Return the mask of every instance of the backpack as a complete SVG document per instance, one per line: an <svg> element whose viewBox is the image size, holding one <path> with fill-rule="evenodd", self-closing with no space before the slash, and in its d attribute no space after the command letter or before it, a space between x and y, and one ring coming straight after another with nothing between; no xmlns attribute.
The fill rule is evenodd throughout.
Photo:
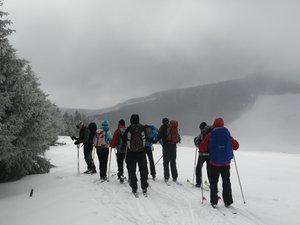
<svg viewBox="0 0 300 225"><path fill-rule="evenodd" d="M223 127L217 127L212 130L211 135L211 139L208 146L208 150L210 155L210 159L213 163L220 164L230 163L230 162L233 158L232 142L230 133L229 132L227 128Z"/></svg>
<svg viewBox="0 0 300 225"><path fill-rule="evenodd" d="M95 122L91 122L88 126L89 132L90 130L89 137L89 141L92 143L94 143L96 136L96 134L97 126Z"/></svg>
<svg viewBox="0 0 300 225"><path fill-rule="evenodd" d="M147 134L148 140L146 140L145 145L145 147L149 148L153 148L152 143L151 141L155 138L157 137L158 131L156 127L152 125L147 125L149 126L145 126L145 129Z"/></svg>
<svg viewBox="0 0 300 225"><path fill-rule="evenodd" d="M180 136L178 130L179 130L178 125L178 121L174 120L173 120L169 121L169 122L167 126L167 132L166 141L167 143L176 144L180 141Z"/></svg>
<svg viewBox="0 0 300 225"><path fill-rule="evenodd" d="M122 138L124 133L126 129L125 127L121 127L123 128L119 128L117 132L118 132L117 145L116 144L117 151L124 153L126 149L126 144L124 147L123 143L123 139Z"/></svg>
<svg viewBox="0 0 300 225"><path fill-rule="evenodd" d="M143 136L144 130L144 129L143 125L139 124L133 124L132 126L131 124L131 129L129 130L128 135L129 149L134 152L137 152L144 151L145 139L145 133Z"/></svg>
<svg viewBox="0 0 300 225"><path fill-rule="evenodd" d="M98 148L105 148L109 147L109 143L107 143L106 138L106 133L105 131L101 129L97 129L96 134L96 138L95 147Z"/></svg>
<svg viewBox="0 0 300 225"><path fill-rule="evenodd" d="M148 138L151 138L152 136L152 128L149 126L145 128L146 130L146 131Z"/></svg>

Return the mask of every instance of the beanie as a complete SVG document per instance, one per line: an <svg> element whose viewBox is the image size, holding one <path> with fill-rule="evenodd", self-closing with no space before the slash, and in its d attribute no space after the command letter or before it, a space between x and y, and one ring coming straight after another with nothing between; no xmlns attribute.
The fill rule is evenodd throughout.
<svg viewBox="0 0 300 225"><path fill-rule="evenodd" d="M205 122L201 122L199 126L199 127L201 130L205 128L207 125L207 123Z"/></svg>
<svg viewBox="0 0 300 225"><path fill-rule="evenodd" d="M122 119L120 119L118 123L120 125L125 126L125 121Z"/></svg>
<svg viewBox="0 0 300 225"><path fill-rule="evenodd" d="M106 119L105 119L101 121L101 126L104 131L108 131L109 129L109 121Z"/></svg>
<svg viewBox="0 0 300 225"><path fill-rule="evenodd" d="M83 123L82 121L78 121L76 124L76 128L80 129L79 128L81 127L79 126L84 124Z"/></svg>
<svg viewBox="0 0 300 225"><path fill-rule="evenodd" d="M165 124L169 122L169 119L167 118L163 118L162 121L163 124Z"/></svg>
<svg viewBox="0 0 300 225"><path fill-rule="evenodd" d="M139 115L137 114L132 114L130 119L130 123L133 124L138 124L139 122Z"/></svg>

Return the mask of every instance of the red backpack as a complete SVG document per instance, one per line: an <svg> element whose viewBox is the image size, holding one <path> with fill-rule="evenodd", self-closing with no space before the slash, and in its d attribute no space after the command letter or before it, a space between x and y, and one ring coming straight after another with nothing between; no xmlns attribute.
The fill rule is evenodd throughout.
<svg viewBox="0 0 300 225"><path fill-rule="evenodd" d="M174 120L173 120L169 121L169 122L167 126L167 134L166 139L167 143L178 144L176 143L180 142L180 136L178 131L179 131L178 125L178 121Z"/></svg>

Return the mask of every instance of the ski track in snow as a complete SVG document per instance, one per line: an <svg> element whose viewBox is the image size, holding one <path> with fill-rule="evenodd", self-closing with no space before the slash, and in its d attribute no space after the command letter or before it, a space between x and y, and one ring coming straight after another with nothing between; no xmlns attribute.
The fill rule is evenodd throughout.
<svg viewBox="0 0 300 225"><path fill-rule="evenodd" d="M122 185L117 178L116 173L117 168L115 160L112 160L110 175L110 182L100 182L99 172L93 175L81 174L77 177L77 158L73 148L69 146L61 146L51 150L49 155L57 167L53 168L49 174L28 176L18 181L0 185L0 214L1 218L0 225L12 225L25 224L36 225L40 224L47 225L62 225L69 224L76 225L87 224L91 225L96 224L112 225L116 224L129 225L133 224L140 225L183 225L187 224L192 225L214 225L260 225L279 224L281 217L271 217L278 201L282 201L284 196L280 195L269 200L262 206L254 204L262 201L256 186L246 186L249 203L243 204L234 169L232 173L232 178L234 201L233 208L238 214L233 214L229 209L225 208L224 203L220 200L217 209L212 208L209 201L209 191L202 192L206 200L201 201L201 189L197 188L186 182L187 179L192 180L189 176L193 165L187 164L189 158L193 161L194 151L179 150L178 168L179 174L178 180L182 185L175 184L172 180L169 187L163 180L163 167L160 161L156 167L157 177L155 181L149 179L148 197L143 196L138 180L138 190L139 198L135 198L128 183L127 178ZM297 160L296 156L285 156L296 165ZM80 160L81 167L86 167L81 151ZM30 189L34 188L33 198L28 197ZM11 214L10 208L19 213L17 217ZM156 158L160 157L161 152L157 150L154 154ZM222 189L219 181L219 196ZM297 171L296 167L292 167L291 171ZM246 168L249 161L244 161ZM260 155L260 160L264 155L264 153ZM251 158L251 153L246 155ZM246 176L246 170L242 175ZM39 220L35 219L38 214ZM293 208L289 210L298 211ZM125 170L125 177L128 172Z"/></svg>
<svg viewBox="0 0 300 225"><path fill-rule="evenodd" d="M143 196L140 187L138 190L139 198L134 197L127 182L121 185L115 176L111 176L110 182L99 183L98 175L82 175L84 186L89 186L88 192L94 193L92 200L101 208L110 208L114 212L112 216L115 221L122 221L122 224L134 224L138 225L159 224L173 225L176 224L210 224L239 225L243 220L243 224L265 224L244 206L240 204L239 208L234 208L238 213L234 214L225 208L222 201L219 202L218 209L214 209L210 206L209 199L209 192L205 191L203 196L208 200L204 200L201 204L201 189L193 187L189 184L185 183L178 185L173 182L168 187L164 182L162 178L159 178L154 181L149 179L148 197ZM91 185L85 184L87 180ZM224 212L225 217L221 212Z"/></svg>

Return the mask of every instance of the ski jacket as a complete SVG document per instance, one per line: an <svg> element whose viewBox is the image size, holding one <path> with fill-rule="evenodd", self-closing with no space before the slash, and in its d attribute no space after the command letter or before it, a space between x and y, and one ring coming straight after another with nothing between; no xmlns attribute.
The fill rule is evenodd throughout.
<svg viewBox="0 0 300 225"><path fill-rule="evenodd" d="M82 126L82 128L80 129L78 141L80 142L78 143L88 144L86 143L91 143L89 137L90 131L86 126Z"/></svg>
<svg viewBox="0 0 300 225"><path fill-rule="evenodd" d="M120 129L123 128L127 128L124 126L119 124L117 129L115 131L113 135L111 145L109 145L113 148L116 148L118 144L119 132Z"/></svg>
<svg viewBox="0 0 300 225"><path fill-rule="evenodd" d="M208 152L209 152L209 145L211 141L212 133L211 131L209 134L207 134L203 141L199 144L199 151L203 153ZM220 127L224 127L224 120L221 118L217 118L214 122L212 129L214 129ZM232 147L233 150L237 150L239 148L239 144L237 140L236 140L231 136L230 135ZM230 165L230 162L224 163L225 164L220 164L216 163L211 160L210 159L210 164L214 165L215 166L226 166Z"/></svg>
<svg viewBox="0 0 300 225"><path fill-rule="evenodd" d="M196 147L203 141L207 134L211 132L212 128L211 126L207 125L206 125L203 130L201 130L200 134L196 137L194 138L194 142Z"/></svg>

